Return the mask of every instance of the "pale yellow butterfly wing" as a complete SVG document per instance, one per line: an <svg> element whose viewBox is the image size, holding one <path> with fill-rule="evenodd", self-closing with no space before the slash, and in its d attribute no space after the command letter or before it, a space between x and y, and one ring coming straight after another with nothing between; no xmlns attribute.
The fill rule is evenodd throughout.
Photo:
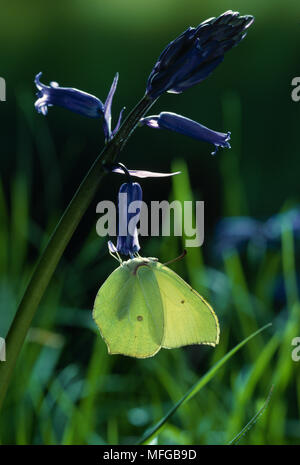
<svg viewBox="0 0 300 465"><path fill-rule="evenodd" d="M214 346L218 344L220 331L217 317L210 305L178 275L170 269L160 263L156 263L153 268L160 290L164 313L164 335L162 343L162 347L169 349L194 344L204 344Z"/></svg>
<svg viewBox="0 0 300 465"><path fill-rule="evenodd" d="M134 275L127 266L119 266L109 277L101 287L96 297L93 313L93 317L108 348L109 354L121 354L139 358L151 357L161 349L164 328L163 311L160 291L153 271L150 267L144 266L139 267Z"/></svg>

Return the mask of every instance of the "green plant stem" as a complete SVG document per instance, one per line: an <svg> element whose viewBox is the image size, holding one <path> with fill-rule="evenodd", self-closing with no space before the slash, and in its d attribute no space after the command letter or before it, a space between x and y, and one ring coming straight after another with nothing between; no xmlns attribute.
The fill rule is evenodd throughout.
<svg viewBox="0 0 300 465"><path fill-rule="evenodd" d="M105 165L116 162L121 151L140 120L154 103L146 94L131 112L116 135L104 148L93 164L74 196L55 229L37 265L16 313L6 339L6 361L0 365L0 410L3 403L16 362L31 323L40 302L61 257L82 217L95 195L106 172Z"/></svg>

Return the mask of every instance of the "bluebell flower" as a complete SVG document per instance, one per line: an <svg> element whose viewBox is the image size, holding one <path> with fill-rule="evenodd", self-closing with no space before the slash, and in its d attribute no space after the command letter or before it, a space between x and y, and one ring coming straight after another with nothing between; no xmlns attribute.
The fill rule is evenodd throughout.
<svg viewBox="0 0 300 465"><path fill-rule="evenodd" d="M296 238L300 238L300 208L296 207L286 211L272 216L265 221L260 221L250 217L230 217L222 219L217 225L215 233L215 245L216 253L219 254L232 249L240 249L249 243L253 245L258 249L263 250L267 247L272 248L280 246L283 227L290 228Z"/></svg>
<svg viewBox="0 0 300 465"><path fill-rule="evenodd" d="M263 222L250 217L242 216L237 216L235 217L228 217L223 219L217 224L214 241L215 245L216 254L219 255L232 249L238 249L243 248L250 240L260 247L265 245L265 238L263 230Z"/></svg>
<svg viewBox="0 0 300 465"><path fill-rule="evenodd" d="M211 154L215 154L219 147L223 147L230 148L229 139L230 141L230 132L224 133L212 130L202 125L201 124L183 116L169 112L161 112L159 115L151 116L141 119L139 124L150 126L148 127L159 129L166 129L174 131L193 138L199 140L211 143L215 146L215 151Z"/></svg>
<svg viewBox="0 0 300 465"><path fill-rule="evenodd" d="M114 173L122 174L126 175L128 182L121 185L118 196L118 206L119 222L117 242L116 246L110 241L108 242L108 246L110 253L117 256L119 261L122 262L118 254L128 255L132 258L140 249L137 226L140 216L142 201L142 190L140 184L136 182L132 182L132 177L145 178L157 178L173 176L181 172L167 173L162 173L139 170L129 170L122 163L118 163L110 167L105 165L106 169ZM136 202L136 204L131 206L132 202Z"/></svg>
<svg viewBox="0 0 300 465"><path fill-rule="evenodd" d="M118 202L119 224L117 242L116 247L110 240L108 244L110 252L115 253L117 252L131 257L140 250L140 247L138 237L138 233L136 225L139 219L142 197L142 189L139 183L135 182L129 182L121 185L118 196ZM135 212L129 212L129 207L132 202L137 202Z"/></svg>
<svg viewBox="0 0 300 465"><path fill-rule="evenodd" d="M79 114L93 118L99 118L103 117L104 111L104 106L100 99L83 91L73 88L59 87L58 82L51 82L49 86L45 85L40 82L41 72L35 76L35 83L38 90L37 94L38 98L35 103L35 107L38 112L46 115L49 109L47 108L55 105L60 106Z"/></svg>
<svg viewBox="0 0 300 465"><path fill-rule="evenodd" d="M49 107L57 105L65 108L73 112L92 118L103 118L103 125L106 142L112 139L112 138L118 130L120 126L124 107L121 111L116 127L112 130L111 125L111 108L114 95L117 87L118 79L118 73L116 74L104 105L99 98L80 90L73 88L60 87L57 82L50 82L50 86L42 84L40 80L42 73L38 73L35 78L35 83L38 90L37 94L38 98L35 103L35 107L38 112L46 115Z"/></svg>
<svg viewBox="0 0 300 465"><path fill-rule="evenodd" d="M203 22L197 27L190 27L166 47L161 54L148 79L146 92L150 97L155 98L159 97L163 92L179 93L207 78L218 65L223 61L225 52L238 44L246 35L247 30L254 20L253 16L240 16L238 12L234 12L230 10L215 18L211 18Z"/></svg>
<svg viewBox="0 0 300 465"><path fill-rule="evenodd" d="M300 207L296 207L286 211L276 214L272 216L264 223L263 227L263 231L266 238L269 242L280 241L283 227L290 228L293 232L296 237L300 237Z"/></svg>

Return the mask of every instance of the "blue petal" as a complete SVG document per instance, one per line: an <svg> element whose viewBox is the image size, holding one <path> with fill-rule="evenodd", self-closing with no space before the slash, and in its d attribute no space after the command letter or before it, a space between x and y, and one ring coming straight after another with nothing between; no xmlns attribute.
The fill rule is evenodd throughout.
<svg viewBox="0 0 300 465"><path fill-rule="evenodd" d="M168 177L176 175L181 173L180 171L172 173L164 173L154 172L142 170L127 170L130 175L130 176L140 178L153 178ZM112 169L112 172L120 174L124 174L124 170L121 168L116 168Z"/></svg>
<svg viewBox="0 0 300 465"><path fill-rule="evenodd" d="M118 252L116 247L110 239L108 242L108 247L110 252L112 253L116 253Z"/></svg>
<svg viewBox="0 0 300 465"><path fill-rule="evenodd" d="M103 104L97 97L80 90L73 88L69 88L59 87L58 83L52 81L48 87L40 82L41 73L38 73L35 78L35 83L38 90L37 94L38 98L35 103L35 107L38 112L46 115L48 111L48 107L55 105L63 107L69 110L82 115L93 118L99 118L103 116L104 109Z"/></svg>
<svg viewBox="0 0 300 465"><path fill-rule="evenodd" d="M116 73L112 84L106 100L104 106L104 129L105 137L107 141L111 139L112 134L111 127L111 108L114 95L117 87L119 75L120 74Z"/></svg>
<svg viewBox="0 0 300 465"><path fill-rule="evenodd" d="M140 202L142 201L142 191L141 186L137 183L130 183L132 182L122 184L119 191L119 202L118 206L119 214L119 225L121 225L121 231L119 227L118 234L116 250L124 255L132 256L132 255L140 250L140 245L139 245L137 228L135 226L134 231L130 231L130 222L133 217L139 217L141 206L138 213L129 213L128 210L130 204L135 201ZM122 194L126 194L126 204L122 203L120 196Z"/></svg>
<svg viewBox="0 0 300 465"><path fill-rule="evenodd" d="M223 147L230 148L229 139L230 141L230 132L224 133L212 130L190 119L177 114L169 112L163 112L158 115L151 116L141 119L140 123L156 129L166 129L174 131L193 138L214 144L216 149L213 153L214 155L219 147Z"/></svg>
<svg viewBox="0 0 300 465"><path fill-rule="evenodd" d="M199 70L195 69L189 76L187 74L184 80L177 83L169 90L166 92L170 93L174 93L178 94L191 87L194 85L199 83L208 77L214 70L224 59L224 55L222 55L209 62L207 62L205 67L203 66L199 66Z"/></svg>

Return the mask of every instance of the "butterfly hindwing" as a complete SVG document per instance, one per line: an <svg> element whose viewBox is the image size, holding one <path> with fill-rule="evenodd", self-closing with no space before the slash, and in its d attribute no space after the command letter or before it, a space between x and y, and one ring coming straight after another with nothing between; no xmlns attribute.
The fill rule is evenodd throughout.
<svg viewBox="0 0 300 465"><path fill-rule="evenodd" d="M219 341L219 325L218 320L213 310L210 306L204 299L173 271L159 263L155 263L154 272L160 289L164 312L164 336L162 346L165 348L172 348L195 344L205 344L215 346Z"/></svg>

